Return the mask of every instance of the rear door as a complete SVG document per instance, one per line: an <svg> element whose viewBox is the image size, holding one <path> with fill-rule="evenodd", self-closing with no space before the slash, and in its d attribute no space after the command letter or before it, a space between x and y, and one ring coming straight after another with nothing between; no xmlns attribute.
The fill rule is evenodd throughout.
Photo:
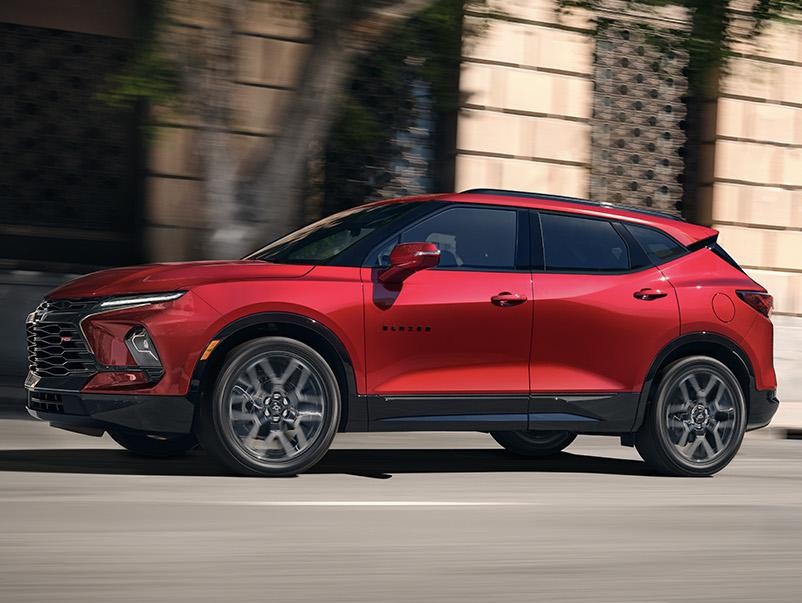
<svg viewBox="0 0 802 603"><path fill-rule="evenodd" d="M535 254L541 254L542 263L533 273L534 305L534 325L531 355L531 388L534 395L531 411L544 410L546 397L567 394L610 394L639 392L645 375L659 350L679 334L678 305L674 289L622 225L613 221L571 214L541 212L533 217L533 230L542 236L532 236ZM587 408L579 395L575 406Z"/></svg>

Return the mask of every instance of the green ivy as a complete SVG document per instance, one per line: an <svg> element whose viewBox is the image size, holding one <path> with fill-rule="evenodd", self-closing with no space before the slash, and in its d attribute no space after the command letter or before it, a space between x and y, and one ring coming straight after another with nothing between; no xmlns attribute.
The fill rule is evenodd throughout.
<svg viewBox="0 0 802 603"><path fill-rule="evenodd" d="M736 40L733 36L730 25L733 15L729 8L729 0L626 0L626 4L634 9L655 8L670 6L680 6L686 8L690 15L691 29L677 36L679 42L687 52L689 57L688 75L689 87L693 93L704 93L711 77L716 77L720 70L726 70L728 61L733 56L732 47ZM749 20L750 26L745 33L745 38L751 39L759 35L771 21L788 20L788 15L802 10L802 0L757 0L750 11L741 15ZM594 11L605 7L605 0L557 0L558 10L564 12L576 8Z"/></svg>

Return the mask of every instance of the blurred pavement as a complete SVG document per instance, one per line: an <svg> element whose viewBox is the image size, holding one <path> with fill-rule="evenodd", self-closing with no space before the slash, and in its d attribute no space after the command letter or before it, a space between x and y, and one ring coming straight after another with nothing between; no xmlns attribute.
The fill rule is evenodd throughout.
<svg viewBox="0 0 802 603"><path fill-rule="evenodd" d="M507 456L484 434L358 434L338 436L334 449L311 474L282 480L227 477L200 452L172 461L145 461L128 455L107 438L95 439L59 431L33 421L0 419L0 601L99 602L265 600L312 602L436 601L440 602L573 601L799 601L802 590L802 524L799 520L802 503L802 442L748 435L740 455L725 472L711 479L675 479L649 476L633 450L619 446L614 438L580 438L567 452L551 460L530 461Z"/></svg>

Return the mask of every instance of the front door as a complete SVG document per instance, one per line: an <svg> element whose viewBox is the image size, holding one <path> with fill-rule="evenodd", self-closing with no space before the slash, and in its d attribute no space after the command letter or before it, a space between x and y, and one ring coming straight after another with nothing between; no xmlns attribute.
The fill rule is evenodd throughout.
<svg viewBox="0 0 802 603"><path fill-rule="evenodd" d="M501 426L526 420L529 385L529 357L532 329L532 303L531 274L521 263L518 244L529 236L525 211L491 206L451 205L410 226L386 245L387 249L377 254L380 259L398 242L433 242L441 249L440 266L411 275L400 285L385 285L376 280L381 267L363 268L367 381L367 391L379 401L369 409L372 423L383 422L383 428L418 425L422 429L444 428L459 422L486 422Z"/></svg>

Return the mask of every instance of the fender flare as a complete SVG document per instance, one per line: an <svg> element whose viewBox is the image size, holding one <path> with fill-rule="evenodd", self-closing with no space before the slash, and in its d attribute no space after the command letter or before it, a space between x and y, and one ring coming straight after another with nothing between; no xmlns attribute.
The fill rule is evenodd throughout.
<svg viewBox="0 0 802 603"><path fill-rule="evenodd" d="M725 336L710 332L694 332L682 335L668 343L657 355L652 363L644 381L639 398L636 418L632 430L637 431L641 425L649 402L648 398L659 370L670 355L682 347L691 344L711 344L719 346L732 353L735 360L746 372L749 380L748 389L743 394L748 401L750 395L750 391L754 389L754 372L747 354L736 342Z"/></svg>
<svg viewBox="0 0 802 603"><path fill-rule="evenodd" d="M348 421L349 426L357 427L355 423L360 423L364 418L355 403L358 399L355 372L352 360L345 346L337 335L330 329L316 320L304 315L287 312L260 312L237 319L225 326L205 344L204 351L211 341L218 339L222 343L245 330L268 324L290 325L303 328L314 333L321 338L333 349L339 360L346 383L347 395L343 400L343 415ZM201 389L211 360L216 358L213 352L208 360L197 360L190 380L189 397L194 403L199 400ZM337 374L337 367L332 367Z"/></svg>

